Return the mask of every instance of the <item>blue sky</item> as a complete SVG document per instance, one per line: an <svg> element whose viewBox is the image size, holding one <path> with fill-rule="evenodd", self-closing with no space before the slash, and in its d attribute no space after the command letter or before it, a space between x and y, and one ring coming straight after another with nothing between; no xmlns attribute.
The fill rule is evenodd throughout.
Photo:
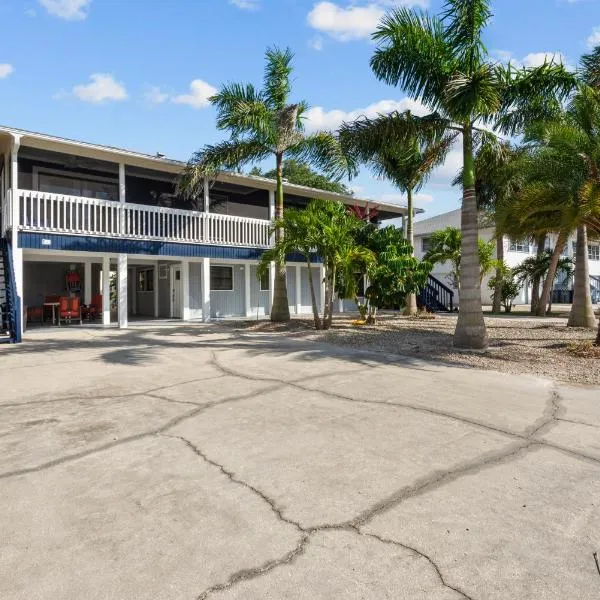
<svg viewBox="0 0 600 600"><path fill-rule="evenodd" d="M0 65L0 124L153 153L158 152L185 161L196 148L224 137L215 127L215 113L205 100L213 90L226 81L249 81L260 84L264 51L268 45L290 46L295 53L294 97L307 100L313 108L309 128L334 127L342 120L365 113L416 107L402 91L377 82L370 71L368 62L374 48L367 36L384 10L400 4L439 10L443 0L333 0L329 3L312 0L0 0L0 21L4 23ZM560 53L565 63L573 65L592 43L600 43L600 0L495 0L492 4L494 17L486 35L487 46L496 57L537 65L547 53ZM448 185L461 161L456 151L432 178L417 200L430 216L459 206L459 191ZM401 201L400 195L392 186L364 172L350 184L358 195L376 200Z"/></svg>

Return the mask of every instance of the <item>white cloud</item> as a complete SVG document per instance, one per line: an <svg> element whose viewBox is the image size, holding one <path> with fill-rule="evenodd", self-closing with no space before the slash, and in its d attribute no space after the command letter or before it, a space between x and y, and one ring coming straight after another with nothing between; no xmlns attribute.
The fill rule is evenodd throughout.
<svg viewBox="0 0 600 600"><path fill-rule="evenodd" d="M40 5L46 9L48 13L62 19L69 20L83 20L87 18L91 0L38 0Z"/></svg>
<svg viewBox="0 0 600 600"><path fill-rule="evenodd" d="M252 11L260 9L260 0L229 0L230 4L234 5L243 10L248 10Z"/></svg>
<svg viewBox="0 0 600 600"><path fill-rule="evenodd" d="M143 98L147 103L152 105L161 104L165 102L169 99L169 95L167 92L163 92L159 87L155 86L150 86L147 90L143 95Z"/></svg>
<svg viewBox="0 0 600 600"><path fill-rule="evenodd" d="M427 7L429 0L374 0L370 3L363 5L352 4L346 7L327 1L321 1L314 5L307 18L309 25L316 30L326 33L338 41L346 41L369 38L376 28L380 20L389 6L415 6L423 8Z"/></svg>
<svg viewBox="0 0 600 600"><path fill-rule="evenodd" d="M216 88L200 79L195 79L190 84L190 93L176 96L171 100L174 102L180 104L186 104L196 109L206 108L210 103L208 99L217 92Z"/></svg>
<svg viewBox="0 0 600 600"><path fill-rule="evenodd" d="M9 75L13 73L14 69L12 65L7 63L0 63L0 79L2 79L9 76Z"/></svg>
<svg viewBox="0 0 600 600"><path fill-rule="evenodd" d="M83 102L100 103L111 100L116 101L126 100L128 97L125 87L119 82L114 79L112 75L103 73L95 73L90 76L91 83L77 85L73 87L72 94Z"/></svg>
<svg viewBox="0 0 600 600"><path fill-rule="evenodd" d="M592 49L596 47L594 46L600 45L600 26L593 28L592 34L586 39L588 48Z"/></svg>
<svg viewBox="0 0 600 600"><path fill-rule="evenodd" d="M319 51L323 50L323 41L322 37L318 36L315 36L308 41L308 46L314 50Z"/></svg>
<svg viewBox="0 0 600 600"><path fill-rule="evenodd" d="M410 109L416 115L422 116L428 113L427 109L418 101L408 98L404 98L401 100L383 100L372 104L366 107L349 111L345 111L337 109L326 111L321 107L313 107L307 111L305 125L308 131L327 130L335 130L344 122L348 122L353 121L363 116L370 118L374 118L381 114L388 114L395 111L403 112Z"/></svg>
<svg viewBox="0 0 600 600"><path fill-rule="evenodd" d="M529 68L541 66L545 63L563 64L567 70L574 70L574 68L569 62L567 57L562 52L542 52L530 53L520 59L514 56L512 52L504 50L496 50L491 53L502 62L506 63L510 63L515 67L519 68L524 67Z"/></svg>

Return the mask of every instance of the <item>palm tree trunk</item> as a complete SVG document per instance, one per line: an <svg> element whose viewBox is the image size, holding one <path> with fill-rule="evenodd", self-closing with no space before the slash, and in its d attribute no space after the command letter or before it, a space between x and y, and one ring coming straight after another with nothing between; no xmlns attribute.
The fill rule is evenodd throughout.
<svg viewBox="0 0 600 600"><path fill-rule="evenodd" d="M414 216L413 203L412 188L407 189L407 206L408 212L407 216L405 237L412 249L412 256L414 256L414 235L413 220ZM406 298L406 304L404 314L409 316L417 314L417 301L415 293L409 293Z"/></svg>
<svg viewBox="0 0 600 600"><path fill-rule="evenodd" d="M575 274L573 303L567 326L574 327L579 327L596 328L596 321L591 300L588 254L587 229L585 225L580 225L577 230L577 236L575 262Z"/></svg>
<svg viewBox="0 0 600 600"><path fill-rule="evenodd" d="M329 278L328 276L329 282L328 313L327 317L327 321L325 329L330 329L332 322L333 315L334 295L335 291L336 269L334 264L331 269L331 274Z"/></svg>
<svg viewBox="0 0 600 600"><path fill-rule="evenodd" d="M502 287L500 263L504 264L504 235L496 233L496 258L499 262L496 268L496 275L495 277L496 281L493 297L492 313L500 313L502 305L501 298Z"/></svg>
<svg viewBox="0 0 600 600"><path fill-rule="evenodd" d="M314 321L316 330L321 330L323 327L320 317L319 313L319 309L316 298L316 293L314 287L314 283L312 275L312 271L310 259L310 256L307 256L308 278L311 297L311 301Z"/></svg>
<svg viewBox="0 0 600 600"><path fill-rule="evenodd" d="M594 344L596 346L600 346L600 321L599 319L599 323L597 335Z"/></svg>
<svg viewBox="0 0 600 600"><path fill-rule="evenodd" d="M276 261L276 265L274 282L273 301L270 318L274 322L284 322L290 320L290 314L287 294L286 277L286 269L285 262ZM283 155L280 153L276 153L276 194L275 219L282 219L284 207L283 198ZM275 233L275 238L276 242L280 240L283 235L283 230L279 227Z"/></svg>
<svg viewBox="0 0 600 600"><path fill-rule="evenodd" d="M461 214L461 228L462 234L461 255L460 292L460 304L457 324L454 336L454 346L461 348L476 349L485 349L489 343L482 309L479 260L478 251L478 215L475 185L475 178L472 131L471 124L466 124L463 129L463 160L464 164L463 181L463 198Z"/></svg>
<svg viewBox="0 0 600 600"><path fill-rule="evenodd" d="M568 231L560 231L552 255L548 271L545 278L543 288L538 303L536 314L538 316L545 316L547 313L547 309L550 302L551 295L558 262L568 236Z"/></svg>
<svg viewBox="0 0 600 600"><path fill-rule="evenodd" d="M540 287L541 279L539 276L533 278L532 282L532 286L531 307L530 309L532 314L536 314L540 300ZM545 247L546 233L539 235L536 241L537 246L536 250L536 254L538 259L541 257L545 250L544 245Z"/></svg>

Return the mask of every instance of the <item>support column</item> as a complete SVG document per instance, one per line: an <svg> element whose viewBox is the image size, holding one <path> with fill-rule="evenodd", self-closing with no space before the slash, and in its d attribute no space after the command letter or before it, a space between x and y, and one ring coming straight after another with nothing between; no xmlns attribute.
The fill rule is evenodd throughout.
<svg viewBox="0 0 600 600"><path fill-rule="evenodd" d="M118 286L118 320L119 328L128 328L128 268L127 270L128 259L127 254L118 254L118 272L117 276Z"/></svg>
<svg viewBox="0 0 600 600"><path fill-rule="evenodd" d="M204 178L203 189L203 209L205 213L210 213L210 182L208 178Z"/></svg>
<svg viewBox="0 0 600 600"><path fill-rule="evenodd" d="M84 298L83 303L87 305L91 304L92 296L92 263L87 260L84 264Z"/></svg>
<svg viewBox="0 0 600 600"><path fill-rule="evenodd" d="M276 267L275 266L275 262L271 262L269 265L269 314L270 314L273 306L274 298L275 271Z"/></svg>
<svg viewBox="0 0 600 600"><path fill-rule="evenodd" d="M338 298L338 311L339 313L343 313L344 311L344 302L342 298Z"/></svg>
<svg viewBox="0 0 600 600"><path fill-rule="evenodd" d="M125 215L124 204L126 201L126 187L125 164L123 163L119 163L119 201L121 204L119 214L119 230L121 234L125 234Z"/></svg>
<svg viewBox="0 0 600 600"><path fill-rule="evenodd" d="M244 266L245 286L245 296L244 294L245 302L245 316L248 317L252 316L251 290L251 264L246 262Z"/></svg>
<svg viewBox="0 0 600 600"><path fill-rule="evenodd" d="M190 292L189 261L182 261L181 274L182 303L182 321L191 321L190 298Z"/></svg>
<svg viewBox="0 0 600 600"><path fill-rule="evenodd" d="M102 323L106 326L110 325L110 257L104 255L102 266L102 295L103 299L102 314Z"/></svg>
<svg viewBox="0 0 600 600"><path fill-rule="evenodd" d="M201 294L202 292L202 320L205 322L209 322L211 318L210 293L210 258L203 258L201 271L202 287Z"/></svg>
<svg viewBox="0 0 600 600"><path fill-rule="evenodd" d="M159 265L158 261L155 265L153 277L154 311L154 317L157 318L159 317Z"/></svg>
<svg viewBox="0 0 600 600"><path fill-rule="evenodd" d="M295 265L295 291L296 315L300 315L302 311L302 290L301 265Z"/></svg>
<svg viewBox="0 0 600 600"><path fill-rule="evenodd" d="M269 219L272 220L275 218L275 191L273 190L269 190Z"/></svg>
<svg viewBox="0 0 600 600"><path fill-rule="evenodd" d="M15 276L16 295L20 298L22 315L24 314L23 297L23 251L19 248L18 243L19 205L20 205L18 191L18 155L21 137L20 135L13 135L13 140L11 152L11 207L12 211L11 218L12 226L11 239L13 262L14 278ZM20 337L24 331L25 319L23 315L20 320L21 326Z"/></svg>

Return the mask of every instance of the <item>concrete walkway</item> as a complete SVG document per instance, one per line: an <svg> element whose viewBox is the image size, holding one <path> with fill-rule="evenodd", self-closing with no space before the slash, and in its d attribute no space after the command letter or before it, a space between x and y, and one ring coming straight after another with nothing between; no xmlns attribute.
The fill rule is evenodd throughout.
<svg viewBox="0 0 600 600"><path fill-rule="evenodd" d="M600 553L600 389L562 387L538 378L510 376L330 347L272 334L236 334L226 327L200 326L127 330L68 329L32 331L24 345L0 348L0 596L3 600L184 599L402 599L411 600L498 599L600 599L600 571L593 554Z"/></svg>

